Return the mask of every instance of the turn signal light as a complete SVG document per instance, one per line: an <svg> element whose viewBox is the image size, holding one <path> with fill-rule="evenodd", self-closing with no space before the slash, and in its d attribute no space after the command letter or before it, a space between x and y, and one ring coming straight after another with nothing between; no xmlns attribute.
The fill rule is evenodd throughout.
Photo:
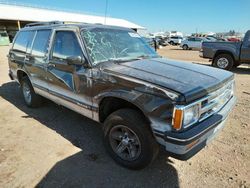
<svg viewBox="0 0 250 188"><path fill-rule="evenodd" d="M173 124L173 128L177 130L180 130L182 126L183 114L183 110L177 109L175 109L174 113Z"/></svg>

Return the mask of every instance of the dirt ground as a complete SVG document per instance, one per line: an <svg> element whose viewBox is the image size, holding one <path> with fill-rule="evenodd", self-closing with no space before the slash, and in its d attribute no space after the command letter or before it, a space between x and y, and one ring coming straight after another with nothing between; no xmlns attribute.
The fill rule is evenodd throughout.
<svg viewBox="0 0 250 188"><path fill-rule="evenodd" d="M250 187L250 67L242 66L234 70L236 82L236 93L238 101L228 120L224 129L206 148L188 161L179 161L167 156L162 149L158 158L148 167L140 171L133 171L125 169L115 164L105 151L102 142L102 130L100 125L74 112L48 101L39 109L29 109L24 104L17 84L8 78L8 68L6 56L9 47L0 47L0 187L113 187L210 187ZM165 47L158 51L163 56L174 59L184 60L188 63L196 63L209 64L207 60L199 58L198 51L184 51L176 47Z"/></svg>

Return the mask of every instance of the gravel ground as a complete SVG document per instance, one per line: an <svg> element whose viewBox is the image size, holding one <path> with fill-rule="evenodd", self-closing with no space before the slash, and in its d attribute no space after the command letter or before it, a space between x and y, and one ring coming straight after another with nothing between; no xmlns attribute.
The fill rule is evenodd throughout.
<svg viewBox="0 0 250 188"><path fill-rule="evenodd" d="M216 187L250 187L250 73L250 69L246 65L234 70L236 82L236 93L239 101L227 121L225 128L206 148L188 161L179 161L167 156L162 150L155 162L148 167L140 171L131 171L116 165L106 153L102 144L102 130L99 124L67 109L48 101L39 109L29 109L24 104L17 84L8 78L8 68L6 56L9 47L0 47L0 169L0 187L94 187ZM170 58L184 60L188 63L193 63L209 64L207 60L199 58L197 51L184 51L176 47L166 47L159 50L160 55Z"/></svg>

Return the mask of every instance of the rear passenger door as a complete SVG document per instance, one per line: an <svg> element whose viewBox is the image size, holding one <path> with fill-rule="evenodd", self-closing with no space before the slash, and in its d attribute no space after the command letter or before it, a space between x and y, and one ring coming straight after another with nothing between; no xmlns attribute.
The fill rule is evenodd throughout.
<svg viewBox="0 0 250 188"><path fill-rule="evenodd" d="M195 39L193 38L189 38L188 41L188 45L190 48L194 48L195 46Z"/></svg>
<svg viewBox="0 0 250 188"><path fill-rule="evenodd" d="M27 50L26 56L25 59L25 67L31 76L30 78L33 86L35 90L40 90L47 91L48 89L47 76L46 72L48 60L48 50L50 41L51 31L50 29L43 29L45 30L40 30L36 31L31 50Z"/></svg>
<svg viewBox="0 0 250 188"><path fill-rule="evenodd" d="M200 49L201 48L202 40L201 38L195 38L195 48Z"/></svg>

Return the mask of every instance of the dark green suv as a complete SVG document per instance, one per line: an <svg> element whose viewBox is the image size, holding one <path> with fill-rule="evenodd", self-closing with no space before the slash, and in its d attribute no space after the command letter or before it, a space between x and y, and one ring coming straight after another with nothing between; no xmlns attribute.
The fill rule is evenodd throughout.
<svg viewBox="0 0 250 188"><path fill-rule="evenodd" d="M20 83L25 103L30 107L37 107L42 104L42 97L48 98L58 104L62 105L94 120L102 124L104 132L104 144L113 159L118 163L128 168L137 169L145 167L157 156L159 145L163 146L170 156L183 160L188 159L205 146L223 126L226 119L236 100L234 94L234 78L232 73L226 71L205 66L172 61L160 57L136 32L131 29L111 26L90 24L66 24L55 22L29 24L18 33L9 52L9 76Z"/></svg>

